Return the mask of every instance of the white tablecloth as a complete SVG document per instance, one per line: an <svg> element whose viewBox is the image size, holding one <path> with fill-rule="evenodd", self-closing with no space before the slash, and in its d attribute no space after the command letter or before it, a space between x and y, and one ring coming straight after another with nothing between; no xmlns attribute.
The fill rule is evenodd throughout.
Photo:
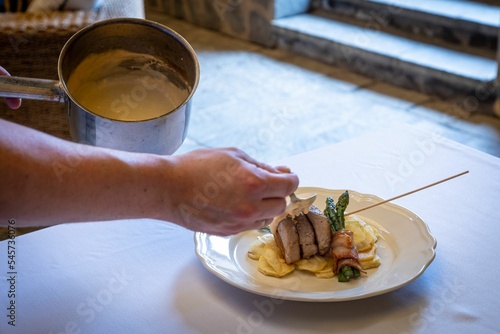
<svg viewBox="0 0 500 334"><path fill-rule="evenodd" d="M285 301L272 303L268 298L243 291L224 282L207 271L199 261L194 252L193 233L168 223L148 220L117 221L102 223L69 224L49 228L16 238L15 284L11 287L6 240L0 243L0 333L325 333L338 332L363 333L499 333L500 290L498 280L500 265L498 242L500 234L500 159L430 134L404 126L400 128L365 135L356 139L279 161L291 167L301 177L301 185L338 189L350 189L387 198L433 182L464 170L471 170L467 175L395 201L420 216L429 226L432 233L438 240L436 258L423 275L410 284L390 293L362 300L336 303L320 303ZM9 304L15 300L15 327L9 325ZM8 292L12 287L16 293L13 299Z"/></svg>

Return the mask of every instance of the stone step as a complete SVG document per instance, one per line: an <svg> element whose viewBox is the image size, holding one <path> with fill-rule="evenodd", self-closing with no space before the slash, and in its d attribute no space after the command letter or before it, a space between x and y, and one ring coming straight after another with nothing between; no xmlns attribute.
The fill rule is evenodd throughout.
<svg viewBox="0 0 500 334"><path fill-rule="evenodd" d="M478 2L487 4L492 5L498 5L498 0L474 0L474 2Z"/></svg>
<svg viewBox="0 0 500 334"><path fill-rule="evenodd" d="M500 2L496 0L484 1L446 0L421 0L417 1L399 0L324 0L315 2L316 8L336 17L349 17L368 22L376 23L380 28L388 25L425 36L432 39L437 39L456 44L482 48L497 51L498 30L500 26Z"/></svg>
<svg viewBox="0 0 500 334"><path fill-rule="evenodd" d="M492 104L496 97L495 84L497 73L497 62L493 59L471 54L428 43L370 28L332 20L312 13L307 13L279 19L273 21L273 28L277 43L277 47L334 65L343 67L373 78L442 98L461 101L474 106L477 111L493 114Z"/></svg>

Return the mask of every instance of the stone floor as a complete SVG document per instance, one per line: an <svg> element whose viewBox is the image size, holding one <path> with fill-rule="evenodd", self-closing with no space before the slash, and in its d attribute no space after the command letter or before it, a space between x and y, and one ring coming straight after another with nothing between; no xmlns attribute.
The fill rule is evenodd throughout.
<svg viewBox="0 0 500 334"><path fill-rule="evenodd" d="M337 68L279 50L266 48L208 30L156 13L149 13L148 18L162 23L172 28L188 40L198 54L201 70L201 79L193 101L193 110L187 139L177 153L181 153L202 147L236 146L243 149L256 158L271 163L278 159L349 139L371 131L379 130L405 123L440 134L490 154L500 157L500 119L482 115L472 115L450 103L444 102L423 94L410 91L386 84Z"/></svg>

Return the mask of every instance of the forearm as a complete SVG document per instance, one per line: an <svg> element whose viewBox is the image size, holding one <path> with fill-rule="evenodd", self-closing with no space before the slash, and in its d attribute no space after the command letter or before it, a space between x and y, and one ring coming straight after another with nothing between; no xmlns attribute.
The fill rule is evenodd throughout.
<svg viewBox="0 0 500 334"><path fill-rule="evenodd" d="M24 127L13 125L0 120L0 173L1 177L0 202L0 224L5 225L9 219L16 219L18 226L46 226L69 222L105 220L128 218L165 218L164 204L168 203L167 192L159 191L169 186L166 176L170 167L168 159L152 155L130 153L103 149L67 142Z"/></svg>
<svg viewBox="0 0 500 334"><path fill-rule="evenodd" d="M6 225L10 219L15 219L18 227L37 226L46 226L70 222L98 221L118 219L155 218L172 222L192 230L221 235L234 234L245 230L257 228L283 213L286 203L284 198L298 187L298 177L285 167L276 168L256 161L237 148L202 149L176 156L162 156L116 151L67 142L30 129L0 120L0 225Z"/></svg>

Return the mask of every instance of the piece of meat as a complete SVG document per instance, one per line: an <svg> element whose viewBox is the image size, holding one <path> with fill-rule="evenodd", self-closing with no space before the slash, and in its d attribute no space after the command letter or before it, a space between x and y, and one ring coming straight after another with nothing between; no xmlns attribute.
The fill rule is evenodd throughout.
<svg viewBox="0 0 500 334"><path fill-rule="evenodd" d="M332 237L331 246L331 256L333 259L334 265L333 269L337 274L343 266L348 265L357 268L360 272L364 272L361 267L358 256L358 252L355 245L353 238L353 231L343 229L335 232Z"/></svg>
<svg viewBox="0 0 500 334"><path fill-rule="evenodd" d="M299 238L299 243L301 248L302 254L302 258L306 259L318 253L318 247L316 243L316 238L314 229L307 217L301 212L295 219L295 223L296 228Z"/></svg>
<svg viewBox="0 0 500 334"><path fill-rule="evenodd" d="M291 218L287 217L280 222L278 224L275 235L274 233L276 243L282 254L284 259L287 264L291 264L301 259L301 249L299 243L299 237L296 229L295 224Z"/></svg>
<svg viewBox="0 0 500 334"><path fill-rule="evenodd" d="M330 225L327 218L319 208L313 205L311 205L308 212L306 216L310 221L313 228L315 232L316 240L318 247L318 253L321 255L325 255L330 250L332 234Z"/></svg>

